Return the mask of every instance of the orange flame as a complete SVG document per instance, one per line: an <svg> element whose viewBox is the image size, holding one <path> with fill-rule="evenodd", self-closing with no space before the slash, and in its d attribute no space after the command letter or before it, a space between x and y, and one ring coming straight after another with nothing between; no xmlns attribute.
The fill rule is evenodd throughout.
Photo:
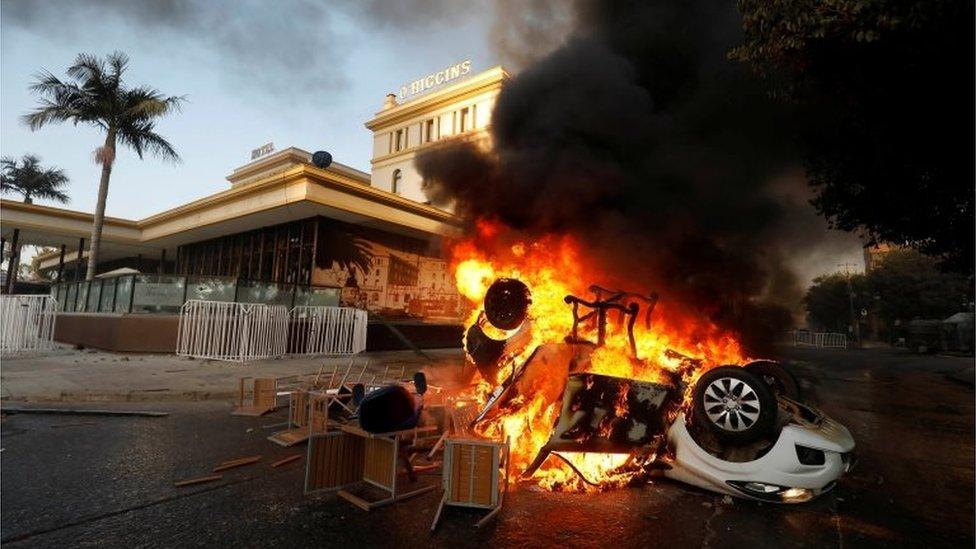
<svg viewBox="0 0 976 549"><path fill-rule="evenodd" d="M520 365L536 347L544 344L561 342L573 330L572 308L563 300L568 294L591 300L590 285L606 279L599 268L587 261L575 240L569 236L551 235L529 241L519 240L502 244L506 229L497 223L479 222L472 238L455 243L450 250L450 260L458 291L471 307L466 326L477 322L488 287L499 277L518 278L530 288L532 301L528 313L531 340L517 356L505 358ZM743 363L745 357L737 339L708 320L665 300L656 304L649 328L640 317L634 326L637 357L633 357L623 315L608 314L605 344L592 352L586 371L605 375L659 383L669 383L668 372L677 372L682 362L681 355L700 361L699 369L686 375L689 384L706 370L717 365ZM548 402L541 391L528 396L522 394L503 406L499 415L476 426L481 435L499 439L511 438L511 472L518 474L525 470L548 440L560 410L560 402ZM571 468L552 456L534 473L533 480L546 489L594 490L626 483L630 475L619 470L630 458L625 454L563 454L595 486L582 482ZM483 399L511 373L510 366L499 369L498 379L478 381L478 387ZM597 340L596 322L580 324L578 336L593 341ZM625 393L617 404L618 411L627 404Z"/></svg>

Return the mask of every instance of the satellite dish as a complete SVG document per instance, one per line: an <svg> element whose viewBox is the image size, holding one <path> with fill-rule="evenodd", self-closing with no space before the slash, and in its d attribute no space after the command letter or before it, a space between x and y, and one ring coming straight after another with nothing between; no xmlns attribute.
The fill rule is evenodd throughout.
<svg viewBox="0 0 976 549"><path fill-rule="evenodd" d="M315 166L319 168L324 169L331 165L333 159L331 154L325 151L316 151L312 156L312 161Z"/></svg>

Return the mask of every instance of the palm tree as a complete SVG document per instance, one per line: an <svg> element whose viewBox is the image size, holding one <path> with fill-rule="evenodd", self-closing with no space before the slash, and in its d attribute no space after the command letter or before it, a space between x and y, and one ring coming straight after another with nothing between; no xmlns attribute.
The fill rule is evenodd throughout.
<svg viewBox="0 0 976 549"><path fill-rule="evenodd" d="M32 154L26 154L19 161L11 157L3 157L0 161L0 192L7 193L17 193L23 195L24 203L32 204L34 198L51 200L64 204L69 201L68 195L61 190L68 182L67 176L59 168L49 168L45 169L40 166L40 158Z"/></svg>
<svg viewBox="0 0 976 549"><path fill-rule="evenodd" d="M46 71L39 73L29 89L40 96L40 106L32 112L23 116L23 121L34 131L48 124L70 121L76 125L81 123L97 127L105 132L104 144L95 150L94 159L102 168L97 201L92 228L87 275L88 281L94 277L98 258L109 182L118 143L128 146L142 159L144 151L175 163L181 159L168 141L154 131L157 119L181 108L185 98L181 96L166 96L157 90L148 86L126 87L122 78L130 59L122 52L113 52L104 60L90 54L80 54L66 72L72 81L63 81Z"/></svg>

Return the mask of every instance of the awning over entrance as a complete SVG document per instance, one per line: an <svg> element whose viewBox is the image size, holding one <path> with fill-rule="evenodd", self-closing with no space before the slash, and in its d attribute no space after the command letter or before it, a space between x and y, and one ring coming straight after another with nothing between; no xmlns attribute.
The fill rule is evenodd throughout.
<svg viewBox="0 0 976 549"><path fill-rule="evenodd" d="M370 186L366 175L338 164L322 169L310 165L308 152L290 148L235 171L229 179L236 185L227 190L138 221L107 217L103 234L102 261L135 256L158 258L166 251L167 257L174 258L178 246L319 215L350 223L429 240L458 234L460 227L459 219L449 212L410 200ZM0 231L9 242L14 229L20 229L19 243L58 247L66 245L66 262L76 260L79 238L85 238L85 248L91 231L92 214L45 206L1 200ZM56 252L39 258L41 269L57 267L60 255Z"/></svg>

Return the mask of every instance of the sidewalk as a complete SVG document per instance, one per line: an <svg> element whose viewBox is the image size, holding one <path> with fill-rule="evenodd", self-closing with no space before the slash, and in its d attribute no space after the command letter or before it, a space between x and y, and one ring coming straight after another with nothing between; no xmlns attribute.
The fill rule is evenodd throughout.
<svg viewBox="0 0 976 549"><path fill-rule="evenodd" d="M290 357L241 363L190 359L169 355L143 354L119 354L93 350L77 351L65 346L53 351L26 357L4 358L0 367L0 397L4 402L17 401L40 402L65 401L146 401L226 399L237 398L240 377L281 377L302 374L316 374L322 366L322 372L331 372L334 365L339 365L341 372L353 359L358 369L369 360L365 380L373 374L381 375L387 365L398 370L403 365L408 376L420 368L432 369L459 370L464 359L461 349L441 349L424 351L434 362L428 361L411 351L392 351L364 353L355 357Z"/></svg>

